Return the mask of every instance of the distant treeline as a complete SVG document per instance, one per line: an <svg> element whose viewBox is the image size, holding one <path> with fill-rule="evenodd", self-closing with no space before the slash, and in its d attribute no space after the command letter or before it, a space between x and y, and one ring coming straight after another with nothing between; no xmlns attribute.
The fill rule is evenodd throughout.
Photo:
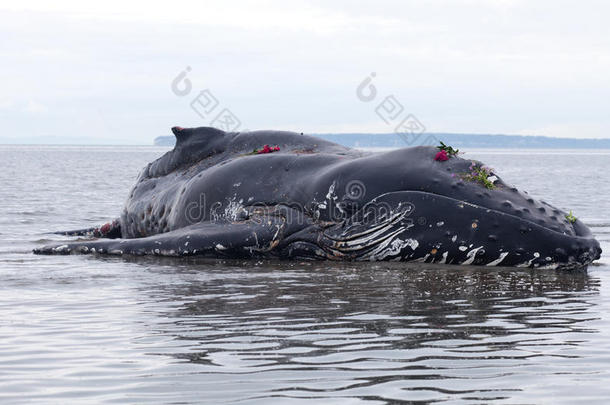
<svg viewBox="0 0 610 405"><path fill-rule="evenodd" d="M439 140L458 148L544 148L573 149L610 149L610 139L599 139L557 138L541 136L478 134L438 133L425 133L418 135L409 135L401 136L391 133L380 134L370 133L344 133L334 134L323 133L319 134L310 134L326 140L351 147L396 147L413 146L425 144L438 144ZM175 142L174 136L161 136L154 139L154 144L160 146L173 146Z"/></svg>

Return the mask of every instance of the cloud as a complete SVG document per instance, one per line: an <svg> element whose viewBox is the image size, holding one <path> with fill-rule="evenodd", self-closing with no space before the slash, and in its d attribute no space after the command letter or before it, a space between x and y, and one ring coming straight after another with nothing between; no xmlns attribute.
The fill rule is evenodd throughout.
<svg viewBox="0 0 610 405"><path fill-rule="evenodd" d="M48 112L48 108L43 104L40 103L33 100L28 100L26 104L23 109L25 112L33 114L39 114Z"/></svg>
<svg viewBox="0 0 610 405"><path fill-rule="evenodd" d="M0 102L2 127L70 136L127 137L135 142L148 143L173 125L207 125L188 106L195 93L207 88L249 128L299 129L313 131L385 132L386 125L375 116L372 105L363 105L355 96L355 87L374 70L380 98L393 94L432 131L511 133L533 130L555 133L578 131L572 136L610 136L610 118L605 110L610 90L610 27L604 18L610 10L608 3L596 1L581 3L515 0L497 1L469 0L421 2L413 1L388 1L373 3L366 1L232 1L224 2L178 1L169 3L110 1L106 2L46 1L5 2L0 5L0 50L3 56L0 72L5 103ZM170 83L187 65L193 67L189 75L194 93L182 98L171 93ZM37 121L24 123L23 114L38 114ZM88 121L99 131L86 131ZM102 110L104 124L97 118Z"/></svg>
<svg viewBox="0 0 610 405"><path fill-rule="evenodd" d="M0 110L9 110L13 108L15 104L12 100L4 99L0 99Z"/></svg>

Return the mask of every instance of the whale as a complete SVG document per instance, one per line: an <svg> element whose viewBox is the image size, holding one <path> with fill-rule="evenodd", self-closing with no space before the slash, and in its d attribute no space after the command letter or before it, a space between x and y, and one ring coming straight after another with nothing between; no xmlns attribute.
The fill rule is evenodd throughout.
<svg viewBox="0 0 610 405"><path fill-rule="evenodd" d="M377 152L359 150L300 133L268 130L241 132L227 132L211 127L186 128L172 127L176 140L174 148L143 168L129 194L119 217L100 227L63 232L67 240L34 249L35 254L150 255L178 257L197 256L215 258L363 261L408 261L454 265L474 265L566 269L583 268L601 256L600 246L586 225L574 216L507 183L492 169L445 146L416 146Z"/></svg>

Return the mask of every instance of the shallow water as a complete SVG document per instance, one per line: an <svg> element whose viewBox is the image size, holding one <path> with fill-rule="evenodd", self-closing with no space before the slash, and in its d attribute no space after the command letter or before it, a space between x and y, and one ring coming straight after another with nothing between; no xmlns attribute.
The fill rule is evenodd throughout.
<svg viewBox="0 0 610 405"><path fill-rule="evenodd" d="M560 207L570 209L592 227L605 252L599 264L578 272L401 264L359 264L103 258L87 256L33 256L30 248L60 237L44 234L50 231L98 225L119 214L128 190L143 165L166 151L162 148L130 147L0 146L1 171L0 214L0 403L46 402L113 403L351 403L431 402L519 404L542 403L606 403L610 392L610 214L610 172L610 151L471 151L466 157L478 158L495 167L504 179Z"/></svg>

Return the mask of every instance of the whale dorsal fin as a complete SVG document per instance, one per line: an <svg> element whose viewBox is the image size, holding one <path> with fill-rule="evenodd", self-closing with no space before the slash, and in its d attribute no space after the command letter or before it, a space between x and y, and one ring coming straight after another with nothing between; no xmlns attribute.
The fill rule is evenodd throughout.
<svg viewBox="0 0 610 405"><path fill-rule="evenodd" d="M176 138L176 144L182 143L187 140L191 136L193 132L189 130L179 126L175 126L171 128L171 130Z"/></svg>
<svg viewBox="0 0 610 405"><path fill-rule="evenodd" d="M179 126L175 126L171 128L171 129L176 138L176 145L182 144L188 141L189 139L224 134L224 132L218 129L211 127L188 128L184 128Z"/></svg>

